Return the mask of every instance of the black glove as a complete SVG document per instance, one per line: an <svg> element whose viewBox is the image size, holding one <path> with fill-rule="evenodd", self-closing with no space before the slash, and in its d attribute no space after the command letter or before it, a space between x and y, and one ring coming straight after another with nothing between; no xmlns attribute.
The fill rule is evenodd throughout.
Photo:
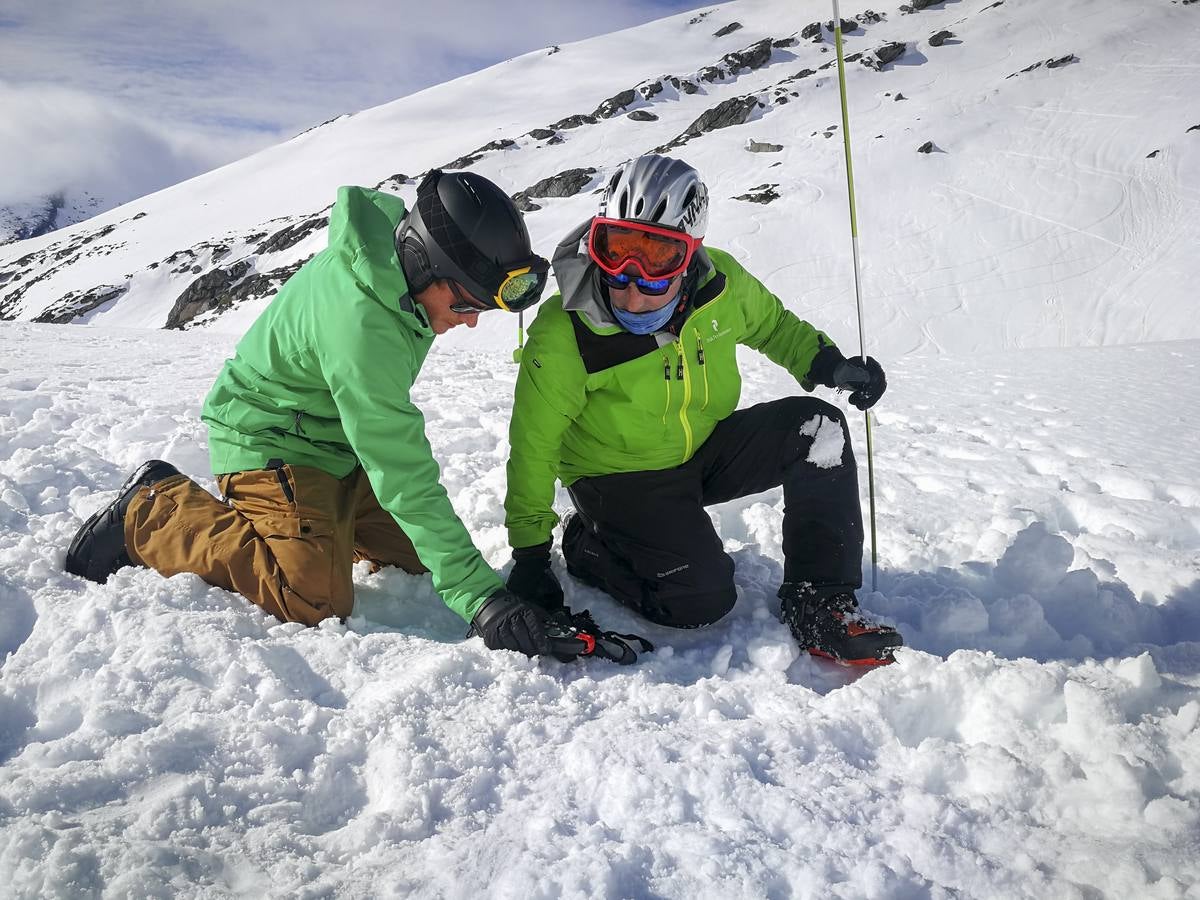
<svg viewBox="0 0 1200 900"><path fill-rule="evenodd" d="M551 541L542 544L513 550L514 565L508 577L507 586L508 590L522 600L540 607L551 613L564 607L564 597L562 588L550 565Z"/></svg>
<svg viewBox="0 0 1200 900"><path fill-rule="evenodd" d="M872 357L855 356L847 360L836 346L819 337L819 349L804 380L807 387L816 384L835 389L852 391L848 399L852 405L861 410L869 409L881 398L886 389L886 378L880 364Z"/></svg>
<svg viewBox="0 0 1200 900"><path fill-rule="evenodd" d="M861 410L868 410L885 394L887 384L884 372L880 364L872 357L855 356L842 362L834 372L835 385L839 390L851 390L848 400L852 405Z"/></svg>
<svg viewBox="0 0 1200 900"><path fill-rule="evenodd" d="M481 635L487 647L494 650L506 649L524 653L528 656L550 655L565 663L580 657L595 656L625 665L635 662L638 656L628 642L637 641L645 652L653 650L653 644L637 635L601 631L587 611L573 615L563 606L553 614L518 598L504 588L492 593L474 616L469 634Z"/></svg>
<svg viewBox="0 0 1200 900"><path fill-rule="evenodd" d="M522 600L505 589L499 589L490 595L473 617L471 632L482 636L487 647L493 650L507 649L523 653L529 656L548 654L552 651L551 641L546 630L552 626L549 614L540 607Z"/></svg>

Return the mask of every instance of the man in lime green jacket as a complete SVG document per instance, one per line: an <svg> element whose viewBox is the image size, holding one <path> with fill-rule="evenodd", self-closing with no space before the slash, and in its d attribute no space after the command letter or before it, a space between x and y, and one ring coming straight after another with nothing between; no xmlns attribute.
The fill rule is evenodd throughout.
<svg viewBox="0 0 1200 900"><path fill-rule="evenodd" d="M353 605L352 564L356 558L432 574L434 587L452 610L474 625L489 647L571 656L576 643L554 644L546 613L513 597L478 551L447 497L411 389L436 335L462 324L474 328L481 312L491 309L522 310L540 299L549 264L532 253L527 230L513 202L495 184L475 174L433 171L421 182L413 211L395 196L357 187L342 187L330 216L329 246L295 273L239 342L204 403L212 464L226 502L218 501L167 463L151 460L130 477L114 502L84 523L67 554L66 569L101 583L121 565L144 564L168 575L187 571L246 597L280 619L313 625L329 616L349 616Z"/></svg>
<svg viewBox="0 0 1200 900"><path fill-rule="evenodd" d="M727 253L701 243L707 223L707 190L695 170L681 161L650 154L625 163L609 180L599 214L573 231L559 246L552 263L561 292L542 305L523 352L511 423L506 518L515 564L507 585L518 596L553 609L562 604L562 591L550 565L556 479L566 486L576 510L566 525L562 543L568 571L660 624L695 628L721 619L734 605L733 564L703 507L783 485L784 495L782 615L803 648L850 664L888 663L901 640L895 630L871 621L859 611L854 592L861 584L862 526L855 463L842 411L816 398L791 397L739 410L741 380L735 355L738 344L754 348L786 369L809 391L817 384L851 391L850 402L864 410L878 401L887 383L874 358L846 360L829 337L798 318Z"/></svg>

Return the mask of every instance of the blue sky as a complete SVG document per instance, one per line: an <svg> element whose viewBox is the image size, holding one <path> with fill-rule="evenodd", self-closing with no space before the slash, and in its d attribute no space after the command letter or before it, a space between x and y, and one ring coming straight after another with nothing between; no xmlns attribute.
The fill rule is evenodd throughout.
<svg viewBox="0 0 1200 900"><path fill-rule="evenodd" d="M95 181L115 190L142 192L160 187L273 144L339 114L365 109L537 48L606 33L690 9L712 7L694 0L521 0L502 4L489 0L363 0L338 5L327 0L298 0L270 4L245 0L115 0L90 4L76 0L0 0L0 193L0 205L62 188L64 181Z"/></svg>

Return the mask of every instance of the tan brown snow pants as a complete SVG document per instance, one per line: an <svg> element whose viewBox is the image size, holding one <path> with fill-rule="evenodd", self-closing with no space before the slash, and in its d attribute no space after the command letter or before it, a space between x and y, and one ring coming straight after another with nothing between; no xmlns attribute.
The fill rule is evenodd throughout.
<svg viewBox="0 0 1200 900"><path fill-rule="evenodd" d="M316 468L284 465L280 468L247 471L219 476L217 482L227 502L222 502L185 476L173 477L138 491L125 516L126 546L133 563L148 566L167 576L185 572L197 574L209 584L239 593L281 620L313 625L328 617L348 617L353 607L352 564L363 559L378 565L395 565L411 573L426 572L408 538L389 514L381 508L361 466L341 480Z"/></svg>

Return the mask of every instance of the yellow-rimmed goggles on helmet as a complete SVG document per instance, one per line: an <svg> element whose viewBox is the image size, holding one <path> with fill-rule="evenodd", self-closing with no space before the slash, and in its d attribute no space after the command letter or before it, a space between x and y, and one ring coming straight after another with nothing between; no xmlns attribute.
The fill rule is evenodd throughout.
<svg viewBox="0 0 1200 900"><path fill-rule="evenodd" d="M500 309L511 312L518 312L526 309L538 302L548 280L549 264L544 258L535 257L522 261L519 265L502 267L496 273L503 276L489 301L475 295L464 285L454 285L456 300L449 308L458 313L480 312L491 309Z"/></svg>

